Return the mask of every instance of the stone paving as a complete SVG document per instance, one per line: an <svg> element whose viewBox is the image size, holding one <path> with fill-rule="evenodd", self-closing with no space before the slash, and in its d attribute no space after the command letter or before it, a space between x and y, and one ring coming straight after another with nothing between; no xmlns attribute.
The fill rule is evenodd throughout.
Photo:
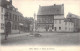
<svg viewBox="0 0 80 51"><path fill-rule="evenodd" d="M25 35L21 36L23 35L19 36L13 37L12 38L8 38L8 40L4 40L2 41L2 45L80 45L80 33L38 33L42 35L41 37L37 37L23 34Z"/></svg>

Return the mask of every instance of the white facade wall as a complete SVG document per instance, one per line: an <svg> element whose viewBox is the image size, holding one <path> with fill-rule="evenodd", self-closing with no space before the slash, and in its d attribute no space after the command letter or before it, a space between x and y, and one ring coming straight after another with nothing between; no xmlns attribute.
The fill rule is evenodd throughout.
<svg viewBox="0 0 80 51"><path fill-rule="evenodd" d="M57 22L55 23L54 21L54 27L56 27L56 31L57 31L61 32L59 31L68 32L73 32L74 30L74 23L70 22L64 22L64 19L63 21L62 19L60 24L59 22L60 20L53 20ZM61 27L61 29L58 28Z"/></svg>
<svg viewBox="0 0 80 51"><path fill-rule="evenodd" d="M55 16L54 19L54 27L56 27L56 31L61 32L73 32L74 30L74 23L70 22L64 22L64 17L62 16ZM60 29L58 28L61 27Z"/></svg>
<svg viewBox="0 0 80 51"><path fill-rule="evenodd" d="M54 15L54 19L64 19L64 15Z"/></svg>
<svg viewBox="0 0 80 51"><path fill-rule="evenodd" d="M0 33L4 33L5 27L5 22L4 18L5 10L4 8L0 6Z"/></svg>
<svg viewBox="0 0 80 51"><path fill-rule="evenodd" d="M55 31L55 32L73 32L74 31L74 23L70 22L69 21L65 22L65 18L64 18L64 15L57 15L57 16L54 16L54 19L53 20L54 20L54 29L52 29L52 31ZM40 26L38 27L37 31L43 32L47 30L44 28L44 26ZM48 29L48 30L51 30L51 29ZM51 24L51 26L53 25ZM49 26L50 26L50 23ZM48 25L48 24L47 24ZM52 27L51 27L52 28Z"/></svg>

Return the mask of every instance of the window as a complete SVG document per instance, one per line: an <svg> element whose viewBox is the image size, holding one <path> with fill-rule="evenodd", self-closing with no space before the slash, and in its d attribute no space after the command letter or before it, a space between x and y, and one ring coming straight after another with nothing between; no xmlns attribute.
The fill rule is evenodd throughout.
<svg viewBox="0 0 80 51"><path fill-rule="evenodd" d="M10 13L8 11L7 15L8 13L7 19L10 19Z"/></svg>
<svg viewBox="0 0 80 51"><path fill-rule="evenodd" d="M19 15L18 17L18 22L19 20Z"/></svg>
<svg viewBox="0 0 80 51"><path fill-rule="evenodd" d="M14 23L12 26L12 29L14 29Z"/></svg>
<svg viewBox="0 0 80 51"><path fill-rule="evenodd" d="M69 29L70 31L70 28Z"/></svg>
<svg viewBox="0 0 80 51"><path fill-rule="evenodd" d="M4 26L3 22L2 24L1 22L1 26Z"/></svg>
<svg viewBox="0 0 80 51"><path fill-rule="evenodd" d="M65 22L65 25L67 25L67 22Z"/></svg>
<svg viewBox="0 0 80 51"><path fill-rule="evenodd" d="M61 27L59 27L59 30L61 30Z"/></svg>
<svg viewBox="0 0 80 51"><path fill-rule="evenodd" d="M54 29L54 25L52 25L52 29Z"/></svg>
<svg viewBox="0 0 80 51"><path fill-rule="evenodd" d="M59 9L56 10L59 11Z"/></svg>
<svg viewBox="0 0 80 51"><path fill-rule="evenodd" d="M73 23L70 24L73 25Z"/></svg>
<svg viewBox="0 0 80 51"><path fill-rule="evenodd" d="M15 20L15 15L13 13L13 20Z"/></svg>
<svg viewBox="0 0 80 51"><path fill-rule="evenodd" d="M2 7L1 10L2 14L4 10Z"/></svg>
<svg viewBox="0 0 80 51"><path fill-rule="evenodd" d="M18 26L14 25L15 30L18 28L16 27Z"/></svg>
<svg viewBox="0 0 80 51"><path fill-rule="evenodd" d="M7 8L9 8L9 5L7 5Z"/></svg>
<svg viewBox="0 0 80 51"><path fill-rule="evenodd" d="M3 30L4 28L2 25L1 29Z"/></svg>
<svg viewBox="0 0 80 51"><path fill-rule="evenodd" d="M61 24L61 20L59 20L59 24Z"/></svg>
<svg viewBox="0 0 80 51"><path fill-rule="evenodd" d="M1 18L3 21L4 16L2 13Z"/></svg>
<svg viewBox="0 0 80 51"><path fill-rule="evenodd" d="M14 19L16 22L16 15L14 15Z"/></svg>
<svg viewBox="0 0 80 51"><path fill-rule="evenodd" d="M70 21L69 24L70 25L71 25Z"/></svg>
<svg viewBox="0 0 80 51"><path fill-rule="evenodd" d="M73 30L73 28L70 29Z"/></svg>
<svg viewBox="0 0 80 51"><path fill-rule="evenodd" d="M39 24L38 26L40 26Z"/></svg>
<svg viewBox="0 0 80 51"><path fill-rule="evenodd" d="M4 25L5 24L1 23L1 29L4 29Z"/></svg>
<svg viewBox="0 0 80 51"><path fill-rule="evenodd" d="M57 20L54 20L55 25L57 22Z"/></svg>
<svg viewBox="0 0 80 51"><path fill-rule="evenodd" d="M57 29L57 27L54 27L55 32Z"/></svg>
<svg viewBox="0 0 80 51"><path fill-rule="evenodd" d="M71 21L71 19L68 20Z"/></svg>
<svg viewBox="0 0 80 51"><path fill-rule="evenodd" d="M69 17L72 17L72 15L69 15Z"/></svg>
<svg viewBox="0 0 80 51"><path fill-rule="evenodd" d="M42 21L38 20L40 24L40 22Z"/></svg>
<svg viewBox="0 0 80 51"><path fill-rule="evenodd" d="M11 20L11 13L9 13L10 18Z"/></svg>
<svg viewBox="0 0 80 51"><path fill-rule="evenodd" d="M19 24L17 27L18 31L19 29Z"/></svg>
<svg viewBox="0 0 80 51"><path fill-rule="evenodd" d="M67 30L67 27L65 27L65 30Z"/></svg>
<svg viewBox="0 0 80 51"><path fill-rule="evenodd" d="M15 15L15 21L17 21L17 15Z"/></svg>

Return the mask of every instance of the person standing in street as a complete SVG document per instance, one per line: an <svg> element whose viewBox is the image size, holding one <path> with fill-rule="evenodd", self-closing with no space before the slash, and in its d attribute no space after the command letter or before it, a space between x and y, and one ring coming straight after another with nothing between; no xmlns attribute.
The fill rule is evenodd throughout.
<svg viewBox="0 0 80 51"><path fill-rule="evenodd" d="M9 32L10 31L6 30L5 35L5 39L6 41L9 33Z"/></svg>

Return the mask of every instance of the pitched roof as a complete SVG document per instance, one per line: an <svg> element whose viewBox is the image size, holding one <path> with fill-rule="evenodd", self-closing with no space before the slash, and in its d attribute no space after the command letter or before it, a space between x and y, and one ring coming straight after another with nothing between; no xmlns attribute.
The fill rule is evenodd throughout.
<svg viewBox="0 0 80 51"><path fill-rule="evenodd" d="M1 6L5 8L8 6L6 5L11 3L5 0L1 0Z"/></svg>
<svg viewBox="0 0 80 51"><path fill-rule="evenodd" d="M75 19L80 19L80 17L74 14L70 13L69 12L66 18L65 17L65 22L73 22L73 19L72 21L73 17Z"/></svg>
<svg viewBox="0 0 80 51"><path fill-rule="evenodd" d="M74 14L70 13L67 13L69 14L65 17L68 18L75 18L80 19L80 17Z"/></svg>
<svg viewBox="0 0 80 51"><path fill-rule="evenodd" d="M39 10L37 15L49 15L60 14L64 14L64 5L63 4L61 5L54 5L56 4L49 6L41 6L40 5Z"/></svg>

